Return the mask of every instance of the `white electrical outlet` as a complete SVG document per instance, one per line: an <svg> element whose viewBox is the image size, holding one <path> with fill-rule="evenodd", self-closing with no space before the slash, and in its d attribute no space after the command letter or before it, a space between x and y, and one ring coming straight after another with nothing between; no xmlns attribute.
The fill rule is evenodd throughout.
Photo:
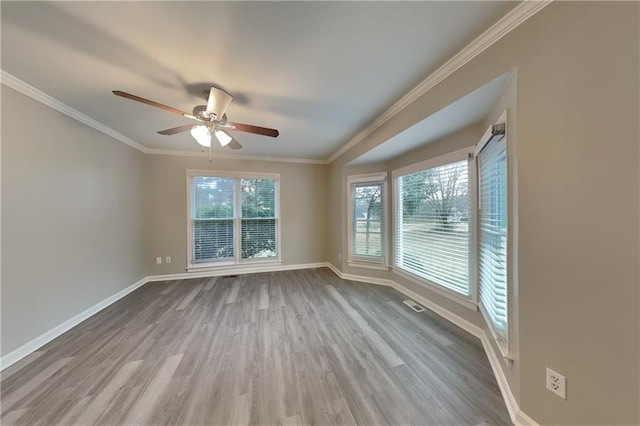
<svg viewBox="0 0 640 426"><path fill-rule="evenodd" d="M338 253L338 260L341 260L342 256L341 257L341 253Z"/></svg>
<svg viewBox="0 0 640 426"><path fill-rule="evenodd" d="M566 378L558 373L546 367L546 388L563 399L566 399Z"/></svg>
<svg viewBox="0 0 640 426"><path fill-rule="evenodd" d="M162 264L162 257L158 256L155 258L155 262L157 265Z"/></svg>
<svg viewBox="0 0 640 426"><path fill-rule="evenodd" d="M165 263L168 264L169 264L173 261L172 260L171 256L167 256L165 259Z"/></svg>

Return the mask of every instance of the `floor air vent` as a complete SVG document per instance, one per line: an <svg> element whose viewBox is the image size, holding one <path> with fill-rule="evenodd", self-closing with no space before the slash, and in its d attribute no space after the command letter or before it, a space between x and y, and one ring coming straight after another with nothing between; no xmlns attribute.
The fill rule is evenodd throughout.
<svg viewBox="0 0 640 426"><path fill-rule="evenodd" d="M235 278L238 276L236 275L228 275L220 277L223 279L231 278Z"/></svg>
<svg viewBox="0 0 640 426"><path fill-rule="evenodd" d="M412 309L417 312L423 312L426 310L425 309L414 301L412 300L404 300L403 303L410 307Z"/></svg>

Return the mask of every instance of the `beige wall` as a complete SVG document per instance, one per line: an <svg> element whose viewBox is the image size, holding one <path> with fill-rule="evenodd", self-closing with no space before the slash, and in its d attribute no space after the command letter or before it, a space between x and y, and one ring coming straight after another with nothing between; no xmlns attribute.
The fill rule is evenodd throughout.
<svg viewBox="0 0 640 426"><path fill-rule="evenodd" d="M327 257L327 166L308 164L221 159L214 159L211 164L207 158L178 156L148 155L145 159L147 190L146 204L147 218L147 262L149 275L184 273L187 263L187 208L186 169L280 173L280 218L283 225L281 231L282 261L283 265L289 265L325 262ZM172 264L155 265L155 256L172 256Z"/></svg>
<svg viewBox="0 0 640 426"><path fill-rule="evenodd" d="M640 4L633 2L554 2L411 104L329 166L232 160L213 160L189 157L144 155L3 86L2 91L2 349L3 355L147 275L185 272L186 260L186 168L280 173L283 264L330 262L344 270L366 276L370 271L346 269L346 163L505 72L517 68L517 81L491 114L497 114L503 103L514 109L511 131L518 145L512 166L518 197L512 213L518 226L516 286L516 359L512 368L502 365L523 411L542 424L639 424L640 371L639 212L640 208L638 100ZM380 167L390 169L467 145L458 139L431 145ZM544 389L544 367L550 367L568 377L568 399L563 401ZM477 324L480 318L425 288L404 282L407 286ZM154 265L154 256L173 256L172 265ZM32 126L32 116L38 116L40 126Z"/></svg>
<svg viewBox="0 0 640 426"><path fill-rule="evenodd" d="M517 90L515 130L518 157L514 165L517 183L518 265L517 276L518 320L512 326L518 327L519 346L510 381L523 411L542 424L638 424L639 386L639 270L638 146L639 4L635 2L554 2L417 100L330 165L330 194L342 190L341 170L351 160L501 74L517 67ZM545 389L545 367L551 367L567 377L568 399L563 401ZM341 250L343 202L332 198L330 248ZM335 253L330 254L332 262L337 261Z"/></svg>
<svg viewBox="0 0 640 426"><path fill-rule="evenodd" d="M2 225L2 299L1 330L2 356L55 327L79 313L146 276L144 237L143 184L142 170L143 154L9 88L2 86Z"/></svg>

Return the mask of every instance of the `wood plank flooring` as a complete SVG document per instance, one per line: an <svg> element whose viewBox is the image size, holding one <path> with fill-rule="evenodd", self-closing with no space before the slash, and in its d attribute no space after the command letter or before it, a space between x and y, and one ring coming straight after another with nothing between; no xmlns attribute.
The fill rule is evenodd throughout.
<svg viewBox="0 0 640 426"><path fill-rule="evenodd" d="M363 425L386 424L451 425L510 424L509 416L487 359L478 340L430 312L416 313L401 302L407 298L391 288L341 280L328 269L317 269L149 283L89 319L1 373L1 424L50 425L58 424L197 425L221 424L292 425Z"/></svg>

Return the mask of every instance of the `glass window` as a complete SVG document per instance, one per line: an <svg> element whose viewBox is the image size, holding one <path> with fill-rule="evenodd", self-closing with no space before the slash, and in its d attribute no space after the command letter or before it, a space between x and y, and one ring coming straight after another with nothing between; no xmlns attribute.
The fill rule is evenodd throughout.
<svg viewBox="0 0 640 426"><path fill-rule="evenodd" d="M279 223L277 202L278 198L278 179L273 177L205 176L194 175L189 177L190 187L189 209L190 213L189 239L190 243L189 264L198 266L220 262L238 262L244 259L271 259L278 258L278 231Z"/></svg>
<svg viewBox="0 0 640 426"><path fill-rule="evenodd" d="M465 296L470 296L469 273L470 243L470 204L468 160L464 160L424 169L396 177L396 199L395 266L416 276Z"/></svg>
<svg viewBox="0 0 640 426"><path fill-rule="evenodd" d="M349 177L350 199L349 207L350 223L350 247L349 260L355 262L361 261L381 264L385 264L385 246L386 242L385 229L385 206L386 200L384 176L358 178L354 177Z"/></svg>
<svg viewBox="0 0 640 426"><path fill-rule="evenodd" d="M479 226L478 243L478 276L480 301L482 310L488 322L492 327L499 340L506 341L507 335L507 239L508 235L507 224L508 216L507 193L507 166L506 141L504 137L494 138L483 148L478 157L479 216L478 221Z"/></svg>

